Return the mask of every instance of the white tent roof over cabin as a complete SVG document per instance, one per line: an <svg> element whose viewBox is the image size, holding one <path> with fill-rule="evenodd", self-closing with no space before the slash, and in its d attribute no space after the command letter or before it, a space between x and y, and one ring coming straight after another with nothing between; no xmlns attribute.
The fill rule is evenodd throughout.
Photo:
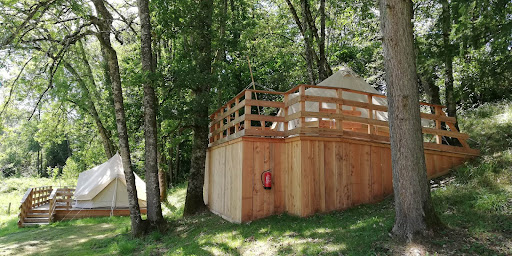
<svg viewBox="0 0 512 256"><path fill-rule="evenodd" d="M363 79L348 67L342 67L341 69L317 85L333 87L350 89L377 94L381 94Z"/></svg>
<svg viewBox="0 0 512 256"><path fill-rule="evenodd" d="M336 88L342 88L378 94L381 94L348 67L344 67L317 85ZM337 97L336 90L319 88L310 88L305 90L305 95L310 95L326 97ZM368 102L368 98L367 95L343 91L342 94L342 98L344 99L361 102ZM306 111L311 112L319 112L320 106L318 102L308 102L306 104ZM373 97L371 102L376 105L382 105L387 106L387 101L385 98ZM375 118L379 120L388 121L387 112L375 111ZM289 107L288 114L292 114L300 111L300 103L297 103ZM336 104L332 103L322 103L322 108L327 109L336 109ZM288 131L298 126L298 120L293 120L288 123ZM368 117L368 112L366 109L358 108L354 109L361 112L361 117ZM275 123L272 128L277 128L279 130L283 130L283 123L277 124ZM290 94L289 99L292 99L299 96L299 92ZM319 120L316 118L306 118L306 121L314 121ZM343 110L352 110L352 108L348 106L343 106ZM278 115L283 115L280 111Z"/></svg>
<svg viewBox="0 0 512 256"><path fill-rule="evenodd" d="M78 178L77 185L74 195L77 202L77 207L89 208L100 207L128 207L127 200L126 182L122 160L118 153L106 162L91 169L80 173ZM145 207L146 195L146 186L144 181L139 176L135 174L135 181L137 190L137 194L141 207Z"/></svg>

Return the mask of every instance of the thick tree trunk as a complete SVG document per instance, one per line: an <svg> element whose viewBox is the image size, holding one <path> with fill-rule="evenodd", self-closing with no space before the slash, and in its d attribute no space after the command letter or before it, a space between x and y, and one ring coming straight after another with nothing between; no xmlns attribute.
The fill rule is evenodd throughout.
<svg viewBox="0 0 512 256"><path fill-rule="evenodd" d="M451 23L451 19L450 6L447 0L440 0L442 7L441 19L442 25L444 55L445 73L445 86L446 100L447 112L448 116L457 118L456 109L456 102L454 94L454 88L453 84L454 80L453 75L453 51L452 46L450 41ZM457 129L459 125L456 123Z"/></svg>
<svg viewBox="0 0 512 256"><path fill-rule="evenodd" d="M203 195L204 175L208 132L207 127L199 126L195 126L193 129L193 141L191 159L191 167L187 190L187 194L184 212L184 216L194 215L194 214L207 210L203 200ZM207 106L202 107L204 112L208 110Z"/></svg>
<svg viewBox="0 0 512 256"><path fill-rule="evenodd" d="M209 92L211 81L211 68L212 64L211 49L211 33L213 6L213 0L199 0L198 7L194 21L194 34L192 42L194 44L192 57L195 58L198 68L198 83L193 86L192 91L194 95L194 99L192 105L194 115L192 128L193 130L193 143L191 155L191 165L184 212L185 216L196 214L206 209L203 199L203 189L206 153L208 142L208 118Z"/></svg>
<svg viewBox="0 0 512 256"><path fill-rule="evenodd" d="M384 56L388 89L389 119L391 140L393 183L395 203L395 222L392 232L400 239L412 239L414 235L428 231L440 222L432 205L429 186L427 178L420 119L418 85L416 72L413 42L412 17L413 19L412 1L396 0L380 0L381 26L383 37Z"/></svg>
<svg viewBox="0 0 512 256"><path fill-rule="evenodd" d="M428 100L428 102L434 104L441 105L439 90L439 88L436 84L435 86L435 82L432 78L432 77L427 74L428 75L419 75L419 77L420 83L427 96Z"/></svg>
<svg viewBox="0 0 512 256"><path fill-rule="evenodd" d="M94 5L97 12L100 16L100 20L96 21L100 31L98 35L98 39L104 51L109 70L109 75L112 85L112 89L113 95L117 128L119 135L119 145L124 171L126 181L131 221L132 235L137 237L145 234L145 225L142 220L139 207L136 187L135 186L135 177L132 166L130 152L124 107L124 103L122 89L117 53L111 44L110 37L110 33L113 19L110 13L103 3L103 0L93 0Z"/></svg>
<svg viewBox="0 0 512 256"><path fill-rule="evenodd" d="M152 76L154 72L154 65L152 53L151 25L150 20L149 4L147 0L137 0L138 7L141 26L141 53L142 69L145 74L143 83L144 93L144 116L145 124L144 128L145 134L145 155L146 183L147 205L147 216L151 229L158 229L164 221L161 208L160 197L160 191L158 169L157 138L156 107L156 95L153 87Z"/></svg>
<svg viewBox="0 0 512 256"><path fill-rule="evenodd" d="M288 6L293 18L301 33L304 39L306 66L308 73L308 77L311 84L315 84L316 79L316 75L314 71L314 61L313 63L314 56L314 52L312 48L312 43L311 36L307 30L307 22L301 22L299 17L295 8L291 2L291 0L286 0ZM304 4L304 1L300 2ZM303 9L304 11L304 6Z"/></svg>

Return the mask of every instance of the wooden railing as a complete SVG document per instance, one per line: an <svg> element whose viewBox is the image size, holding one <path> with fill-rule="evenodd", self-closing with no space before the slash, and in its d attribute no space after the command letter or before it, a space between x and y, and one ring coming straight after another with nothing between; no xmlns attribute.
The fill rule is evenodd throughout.
<svg viewBox="0 0 512 256"><path fill-rule="evenodd" d="M20 209L18 225L21 227L24 219L25 219L32 208L48 203L50 194L52 191L52 186L42 186L44 187L29 188L26 192L20 203Z"/></svg>
<svg viewBox="0 0 512 256"><path fill-rule="evenodd" d="M50 196L49 197L49 207L48 222L52 222L57 203L57 193L58 189L56 187L52 192Z"/></svg>
<svg viewBox="0 0 512 256"><path fill-rule="evenodd" d="M59 205L59 208L66 209L71 209L73 200L72 198L75 190L75 189L76 188L64 186L66 187L59 188L56 194L57 198L57 203L62 203Z"/></svg>
<svg viewBox="0 0 512 256"><path fill-rule="evenodd" d="M49 198L49 222L52 222L54 217L55 211L57 208L62 209L68 210L72 208L71 204L72 202L72 198L75 188L64 187L62 188L57 188L52 191L52 193Z"/></svg>
<svg viewBox="0 0 512 256"><path fill-rule="evenodd" d="M55 188L51 186L43 186L45 187L28 188L24 196L21 201L18 225L20 227L23 225L24 221L33 208L43 205L48 204L48 214L49 222L51 222L56 209L72 209L72 197L75 189L69 187Z"/></svg>
<svg viewBox="0 0 512 256"><path fill-rule="evenodd" d="M209 146L214 146L242 136L251 136L283 138L298 135L334 136L359 138L380 141L389 141L389 124L387 120L388 109L387 104L374 104L387 98L383 95L342 88L307 85L299 85L286 92L277 92L246 89L229 101L210 116ZM443 110L444 106L420 102L421 114L424 138L429 147L439 149L444 147L447 141L457 141L461 144L456 146L475 153L466 142L469 136L458 131L455 125L456 119L452 117L448 117ZM309 95L306 89L314 88L322 91L325 96ZM358 100L351 100L342 96L347 93L357 96ZM307 106L313 106L318 105L318 109L308 110Z"/></svg>

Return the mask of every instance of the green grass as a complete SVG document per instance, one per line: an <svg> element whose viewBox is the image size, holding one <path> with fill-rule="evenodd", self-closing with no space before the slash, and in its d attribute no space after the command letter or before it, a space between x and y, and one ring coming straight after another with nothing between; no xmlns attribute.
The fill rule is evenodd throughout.
<svg viewBox="0 0 512 256"><path fill-rule="evenodd" d="M163 208L164 214L169 223L168 231L152 233L141 239L132 239L129 232L130 224L129 217L120 217L85 219L54 223L45 227L17 229L16 224L16 214L6 215L5 203L12 201L11 211L16 213L19 201L27 187L51 184L52 180L29 178L10 178L3 181L0 190L0 255L133 255L316 255L392 255L414 250L429 254L454 255L512 255L512 170L511 129L505 132L512 124L512 104L501 103L485 106L462 114L460 119L462 129L471 135L473 147L482 149L482 156L457 169L452 175L438 180L442 185L432 193L434 205L446 228L426 239L405 245L393 242L388 234L392 228L394 213L392 200L388 199L378 204L360 206L344 211L303 218L286 215L274 216L246 224L232 224L213 214L207 213L187 218L181 218L186 190L185 184L172 189L169 194L168 201Z"/></svg>

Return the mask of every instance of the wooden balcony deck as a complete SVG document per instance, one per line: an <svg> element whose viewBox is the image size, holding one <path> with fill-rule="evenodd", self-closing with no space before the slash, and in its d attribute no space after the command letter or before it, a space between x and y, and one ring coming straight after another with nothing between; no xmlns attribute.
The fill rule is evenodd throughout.
<svg viewBox="0 0 512 256"><path fill-rule="evenodd" d="M323 86L299 85L286 92L278 92L246 89L213 113L210 117L209 147L213 147L232 140L245 136L268 138L285 138L302 135L325 137L340 137L379 142L389 143L389 122L378 117L387 116L388 110L386 105L376 104L377 99L386 99L386 96L382 95L342 88ZM444 110L446 106L420 102L420 114L423 126L422 130L426 149L468 154L474 156L479 155L479 151L471 148L467 142L469 135L459 132L455 125L455 118L447 116ZM332 92L337 97L310 95L306 94L307 89L319 89ZM362 96L363 101L350 100L342 96L347 93ZM318 110L312 111L305 106L313 103L319 106ZM336 107L330 108L321 107L327 104ZM291 129L289 123L294 123ZM298 111L291 111L292 107ZM275 127L284 127L281 130ZM367 113L364 117L361 113Z"/></svg>
<svg viewBox="0 0 512 256"><path fill-rule="evenodd" d="M285 212L303 217L318 213L346 209L360 204L376 202L393 193L391 155L386 96L340 88L321 86L300 85L286 92L273 92L247 89L243 91L210 116L209 146L207 151L203 199L211 211L232 222L245 222ZM419 102L428 179L447 174L453 168L478 155L480 151L470 148L467 142L469 136L458 131L455 126L455 118L446 116L443 106ZM262 188L261 178L263 172L270 172L272 176L272 189ZM316 95L309 89L327 91L322 95Z"/></svg>

